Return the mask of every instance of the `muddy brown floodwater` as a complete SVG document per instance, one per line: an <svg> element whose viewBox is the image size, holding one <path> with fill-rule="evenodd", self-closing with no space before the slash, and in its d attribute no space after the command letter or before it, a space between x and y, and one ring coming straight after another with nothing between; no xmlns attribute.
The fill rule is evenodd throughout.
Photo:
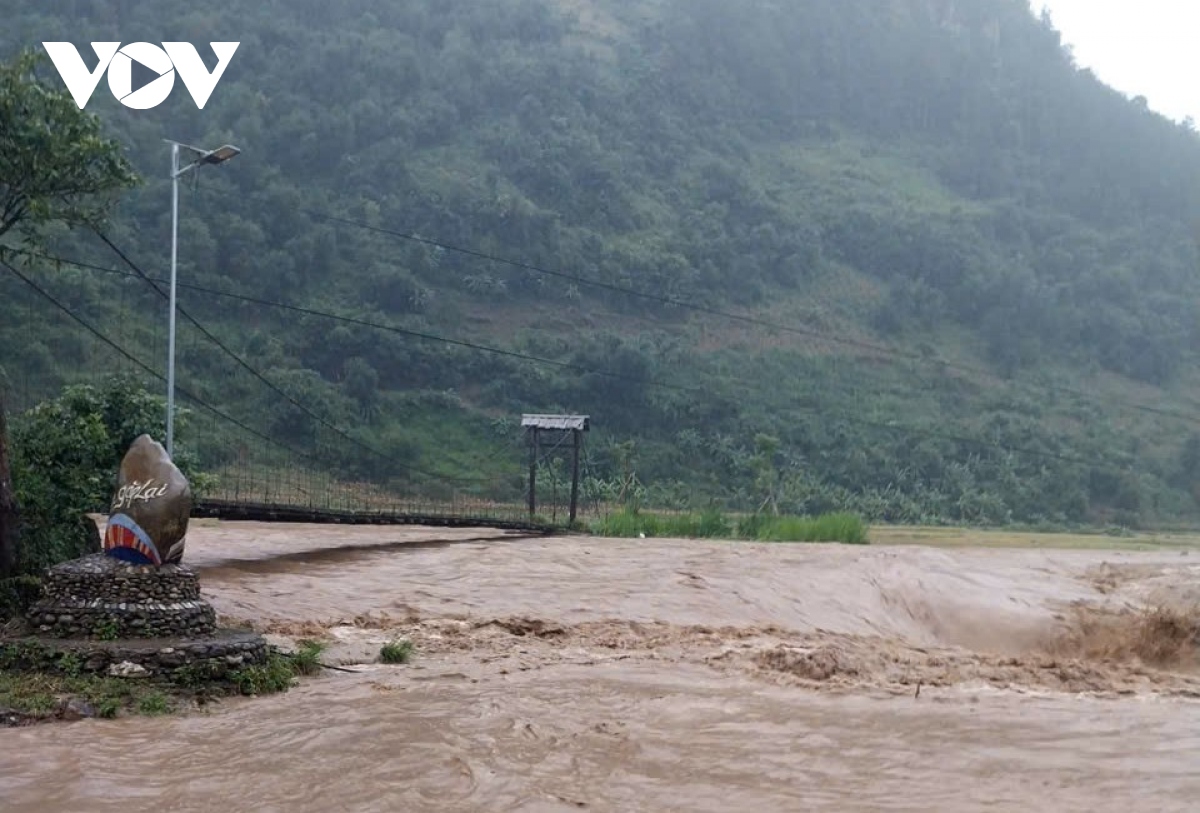
<svg viewBox="0 0 1200 813"><path fill-rule="evenodd" d="M324 673L283 696L225 702L209 711L172 718L130 718L5 730L0 735L0 810L5 811L545 811L1193 811L1200 806L1200 674L1195 661L1194 608L1200 598L1200 555L1174 549L1155 553L803 546L576 538L517 539L487 532L198 523L186 552L212 602L227 621L248 622L279 639L320 636L331 644L324 658L354 671ZM408 666L374 664L380 645L399 636L414 640L419 654Z"/></svg>

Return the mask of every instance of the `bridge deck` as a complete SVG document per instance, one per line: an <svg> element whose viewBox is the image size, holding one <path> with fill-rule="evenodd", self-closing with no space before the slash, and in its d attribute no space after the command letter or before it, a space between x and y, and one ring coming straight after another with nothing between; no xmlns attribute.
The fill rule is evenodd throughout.
<svg viewBox="0 0 1200 813"><path fill-rule="evenodd" d="M196 502L191 511L191 517L239 521L281 522L315 524L372 525L413 525L460 528L489 528L547 534L560 530L549 524L525 520L503 519L481 515L426 514L405 512L381 512L341 511L326 509L205 499Z"/></svg>

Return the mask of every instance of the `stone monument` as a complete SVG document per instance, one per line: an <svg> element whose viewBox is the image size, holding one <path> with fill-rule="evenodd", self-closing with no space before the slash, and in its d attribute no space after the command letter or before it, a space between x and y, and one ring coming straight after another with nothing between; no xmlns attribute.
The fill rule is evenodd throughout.
<svg viewBox="0 0 1200 813"><path fill-rule="evenodd" d="M153 565L178 564L182 559L188 522L192 505L192 496L188 482L167 454L163 446L145 434L134 440L120 467L116 493L112 502L103 547L107 555L135 565Z"/></svg>
<svg viewBox="0 0 1200 813"><path fill-rule="evenodd" d="M188 482L160 444L145 434L134 441L123 460L109 514L101 552L55 566L45 574L42 597L30 610L26 619L41 638L62 640L65 648L82 639L90 639L89 662L102 665L110 660L133 661L151 672L169 671L202 660L218 660L231 666L264 660L267 652L266 642L255 633L217 630L214 608L201 598L198 573L181 563L193 497ZM100 645L95 639L116 643Z"/></svg>

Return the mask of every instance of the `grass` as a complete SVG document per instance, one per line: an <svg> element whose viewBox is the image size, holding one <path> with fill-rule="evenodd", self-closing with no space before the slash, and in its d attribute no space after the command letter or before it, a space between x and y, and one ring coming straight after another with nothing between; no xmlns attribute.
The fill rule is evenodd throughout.
<svg viewBox="0 0 1200 813"><path fill-rule="evenodd" d="M113 718L126 714L160 716L229 696L256 696L284 692L295 684L298 676L315 674L320 668L321 645L312 641L301 641L296 653L286 654L271 649L265 662L248 666L229 672L213 669L211 664L199 664L181 668L169 677L134 679L111 677L102 673L85 673L77 655L66 653L41 669L21 667L34 654L18 647L0 648L0 708L43 719L55 719L68 702L74 700L90 706L96 718Z"/></svg>
<svg viewBox="0 0 1200 813"><path fill-rule="evenodd" d="M868 544L874 545L991 548L1010 548L1150 551L1168 549L1200 549L1200 532L1120 532L1113 530L1091 532L1059 530L976 529L957 527L869 525L853 514L829 514L809 518L758 514L731 518L714 511L699 513L657 513L626 509L613 512L589 527L597 535L624 538L697 538L738 539L768 542L838 542L850 544Z"/></svg>
<svg viewBox="0 0 1200 813"><path fill-rule="evenodd" d="M958 527L885 526L872 526L871 535L873 543L880 545L958 548L1029 548L1034 549L1151 551L1167 549L1187 549L1200 548L1200 534L1136 532L1122 535L1100 532L1052 531L1036 531L1001 529L969 529Z"/></svg>
<svg viewBox="0 0 1200 813"><path fill-rule="evenodd" d="M298 676L307 676L317 673L322 667L319 658L324 649L323 645L318 642L310 640L303 640L298 643L297 651L288 655L271 650L266 663L245 667L234 674L233 681L241 694L253 696L283 692L290 688L296 681Z"/></svg>
<svg viewBox="0 0 1200 813"><path fill-rule="evenodd" d="M748 518L746 524L754 523L755 539L768 542L840 542L848 544L867 544L867 526L857 515L839 513L807 518L788 516L762 518L753 516Z"/></svg>
<svg viewBox="0 0 1200 813"><path fill-rule="evenodd" d="M386 664L402 664L407 663L411 660L414 650L414 644L410 641L405 639L387 643L381 648L380 655L381 661Z"/></svg>
<svg viewBox="0 0 1200 813"><path fill-rule="evenodd" d="M297 651L290 656L293 668L297 674L307 676L317 673L322 667L319 658L324 649L323 645L318 642L310 640L303 640L298 643Z"/></svg>
<svg viewBox="0 0 1200 813"><path fill-rule="evenodd" d="M169 689L160 684L149 681L133 680L96 675L76 675L35 672L0 671L0 707L36 716L53 716L58 708L70 699L80 700L94 707L97 717L108 718L116 717L122 709L138 714L155 715L167 713L172 707L168 700Z"/></svg>
<svg viewBox="0 0 1200 813"><path fill-rule="evenodd" d="M147 716L159 716L171 712L172 706L166 695L162 691L156 690L151 690L142 696L138 702L138 710L140 714Z"/></svg>
<svg viewBox="0 0 1200 813"><path fill-rule="evenodd" d="M816 517L772 516L757 514L734 519L714 510L697 513L663 514L627 509L607 516L593 525L592 530L598 535L614 537L741 539L768 542L839 542L847 544L868 544L868 527L859 517L851 514L829 514Z"/></svg>
<svg viewBox="0 0 1200 813"><path fill-rule="evenodd" d="M291 657L272 652L265 663L245 667L233 675L233 683L241 695L256 696L284 692L291 688L297 677L297 670Z"/></svg>

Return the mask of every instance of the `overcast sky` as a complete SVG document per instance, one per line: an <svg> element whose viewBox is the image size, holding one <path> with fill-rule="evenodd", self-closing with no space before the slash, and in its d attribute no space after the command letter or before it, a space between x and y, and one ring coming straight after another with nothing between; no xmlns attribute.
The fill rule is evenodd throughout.
<svg viewBox="0 0 1200 813"><path fill-rule="evenodd" d="M1090 68L1102 81L1130 96L1145 95L1151 108L1173 119L1180 120L1189 115L1200 123L1200 7L1196 0L1032 0L1034 9L1049 8L1055 26L1073 48L1077 64Z"/></svg>

